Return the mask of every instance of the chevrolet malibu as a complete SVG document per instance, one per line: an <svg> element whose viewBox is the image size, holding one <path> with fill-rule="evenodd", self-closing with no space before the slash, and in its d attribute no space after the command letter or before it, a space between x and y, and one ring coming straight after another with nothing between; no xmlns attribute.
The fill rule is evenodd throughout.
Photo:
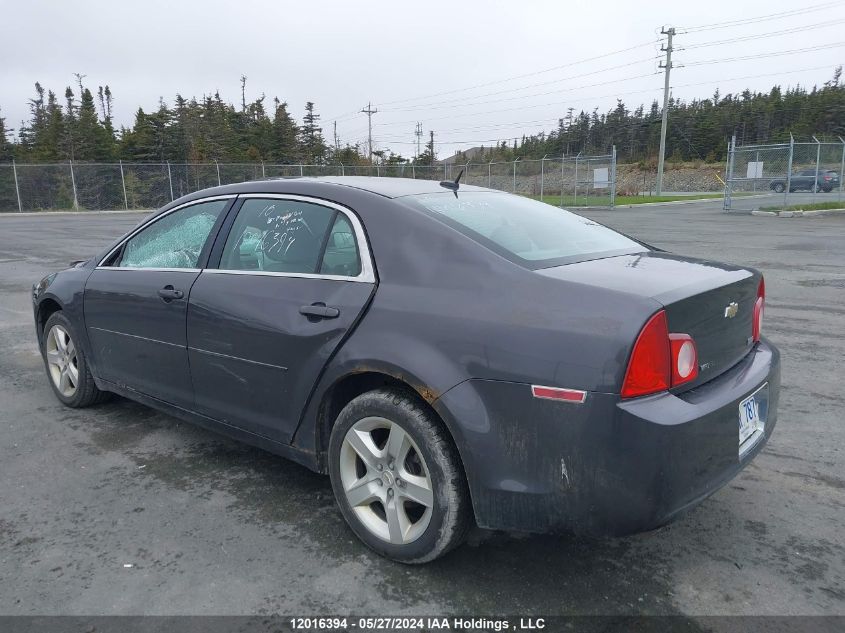
<svg viewBox="0 0 845 633"><path fill-rule="evenodd" d="M572 213L522 197L454 183L399 179L343 177L249 182L200 191L169 204L94 257L44 278L32 288L36 330L50 384L58 399L70 408L92 405L115 393L276 453L329 476L340 511L354 533L375 552L404 563L428 562L460 544L473 522L482 528L620 535L652 529L672 520L729 481L761 450L775 426L780 377L778 350L760 334L766 286L756 270L667 253Z"/></svg>

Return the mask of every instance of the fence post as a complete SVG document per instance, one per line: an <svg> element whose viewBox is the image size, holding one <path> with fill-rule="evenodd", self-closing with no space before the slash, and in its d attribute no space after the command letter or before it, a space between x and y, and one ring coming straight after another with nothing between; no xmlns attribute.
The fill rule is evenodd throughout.
<svg viewBox="0 0 845 633"><path fill-rule="evenodd" d="M784 208L787 207L788 196L791 189L791 177L793 169L794 149L794 137L790 132L790 140L788 160L787 171L787 185L784 194Z"/></svg>
<svg viewBox="0 0 845 633"><path fill-rule="evenodd" d="M219 164L217 160L218 159L214 159L214 163L215 163L218 181L218 186L221 186L222 184L220 175Z"/></svg>
<svg viewBox="0 0 845 633"><path fill-rule="evenodd" d="M415 165L416 164L412 163L412 176L414 180L416 178L415 173Z"/></svg>
<svg viewBox="0 0 845 633"><path fill-rule="evenodd" d="M575 158L575 164L574 187L574 194L573 207L577 207L577 199L578 177L578 160L581 153L580 151Z"/></svg>
<svg viewBox="0 0 845 633"><path fill-rule="evenodd" d="M123 167L121 159L119 162L123 193L124 196L125 210L128 210L128 200L126 187Z"/></svg>
<svg viewBox="0 0 845 633"><path fill-rule="evenodd" d="M22 203L19 190L18 177L17 179L16 164L14 160L12 162L13 173L15 185L17 201L18 203L19 212L22 212Z"/></svg>
<svg viewBox="0 0 845 633"><path fill-rule="evenodd" d="M564 185L565 163L566 157L564 152L561 158L561 174L560 197L560 207L564 209Z"/></svg>
<svg viewBox="0 0 845 633"><path fill-rule="evenodd" d="M488 177L487 188L491 188L492 181L491 176L491 168L493 161L491 160L488 164Z"/></svg>
<svg viewBox="0 0 845 633"><path fill-rule="evenodd" d="M540 193L540 200L542 203L544 196L544 162L546 158L546 155L544 155L541 160L541 170Z"/></svg>
<svg viewBox="0 0 845 633"><path fill-rule="evenodd" d="M169 184L170 189L171 201L175 200L174 199L172 178L170 165L169 161L166 161Z"/></svg>
<svg viewBox="0 0 845 633"><path fill-rule="evenodd" d="M73 162L71 159L69 162L73 193L73 206L75 211L79 210L77 191L75 180L75 177L73 169Z"/></svg>
<svg viewBox="0 0 845 633"><path fill-rule="evenodd" d="M261 161L262 179L266 179L265 165L263 160Z"/></svg>
<svg viewBox="0 0 845 633"><path fill-rule="evenodd" d="M376 164L377 172L377 177L380 177L380 167L378 163Z"/></svg>
<svg viewBox="0 0 845 633"><path fill-rule="evenodd" d="M730 211L732 207L732 185L735 165L736 143L736 135L734 134L731 139L729 147L728 168L728 177L726 181L727 194L725 200L725 210Z"/></svg>
<svg viewBox="0 0 845 633"><path fill-rule="evenodd" d="M613 209L615 205L616 185L616 178L617 174L616 170L617 162L617 157L616 146L612 144L611 161L611 179L610 188L611 186L610 195L610 208Z"/></svg>
<svg viewBox="0 0 845 633"><path fill-rule="evenodd" d="M820 156L821 144L819 140L814 136L812 136L813 140L817 143L817 153L815 171L815 175L814 184L812 190L813 195L812 198L814 204L816 200L816 195L819 187L818 182L819 171L820 161Z"/></svg>
<svg viewBox="0 0 845 633"><path fill-rule="evenodd" d="M840 185L838 195L838 199L840 202L842 198L843 186L843 180L845 180L845 140L840 135L839 140L842 142L843 146L840 171L839 176Z"/></svg>
<svg viewBox="0 0 845 633"><path fill-rule="evenodd" d="M522 157L516 157L518 158L513 161L513 179L512 192L516 194L516 169L517 163L520 159Z"/></svg>
<svg viewBox="0 0 845 633"><path fill-rule="evenodd" d="M470 165L469 161L468 161L465 166L465 173L464 182L465 184L469 184L469 169Z"/></svg>

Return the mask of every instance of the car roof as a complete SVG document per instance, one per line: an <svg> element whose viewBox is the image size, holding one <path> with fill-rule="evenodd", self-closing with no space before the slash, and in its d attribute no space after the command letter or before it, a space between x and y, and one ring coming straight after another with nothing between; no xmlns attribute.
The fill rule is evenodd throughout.
<svg viewBox="0 0 845 633"><path fill-rule="evenodd" d="M191 194L190 198L196 198L200 194L206 196L211 195L253 193L259 191L269 193L273 192L286 193L293 184L301 191L310 184L314 184L317 191L322 190L325 194L325 186L349 188L363 191L389 198L395 198L420 194L450 192L447 188L440 186L439 181L431 180L393 177L339 176L329 176L325 177L293 177L273 178L236 183L215 187ZM495 190L465 184L461 184L458 191L491 192Z"/></svg>
<svg viewBox="0 0 845 633"><path fill-rule="evenodd" d="M309 180L317 182L333 184L363 190L390 198L429 193L441 193L448 190L441 186L438 181L434 180L393 177L346 176L329 176L325 177L302 178L301 180ZM464 191L468 190L483 191L485 188L462 184L459 190Z"/></svg>

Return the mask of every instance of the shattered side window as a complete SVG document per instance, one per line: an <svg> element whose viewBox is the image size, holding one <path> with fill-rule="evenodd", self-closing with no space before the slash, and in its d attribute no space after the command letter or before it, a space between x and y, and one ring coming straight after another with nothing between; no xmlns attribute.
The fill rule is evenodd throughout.
<svg viewBox="0 0 845 633"><path fill-rule="evenodd" d="M227 200L218 200L193 205L167 215L152 224L133 237L126 244L117 266L139 268L197 268L202 249L220 213L227 204Z"/></svg>

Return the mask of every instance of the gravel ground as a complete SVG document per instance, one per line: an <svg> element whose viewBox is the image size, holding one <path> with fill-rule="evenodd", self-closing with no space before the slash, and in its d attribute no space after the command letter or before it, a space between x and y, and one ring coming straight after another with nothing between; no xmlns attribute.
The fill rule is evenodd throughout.
<svg viewBox="0 0 845 633"><path fill-rule="evenodd" d="M235 443L123 399L81 412L61 407L51 393L35 345L29 295L29 284L73 259L85 257L138 222L140 214L0 216L0 444L0 614L320 614L346 612L369 615L410 613L563 614L845 614L845 432L841 378L845 284L845 217L766 219L720 213L719 201L585 213L662 248L757 267L766 273L768 300L765 331L783 352L783 388L778 428L764 452L730 484L674 524L651 533L618 540L474 532L468 544L436 563L412 569L383 560L359 545L335 509L328 480L275 456Z"/></svg>

